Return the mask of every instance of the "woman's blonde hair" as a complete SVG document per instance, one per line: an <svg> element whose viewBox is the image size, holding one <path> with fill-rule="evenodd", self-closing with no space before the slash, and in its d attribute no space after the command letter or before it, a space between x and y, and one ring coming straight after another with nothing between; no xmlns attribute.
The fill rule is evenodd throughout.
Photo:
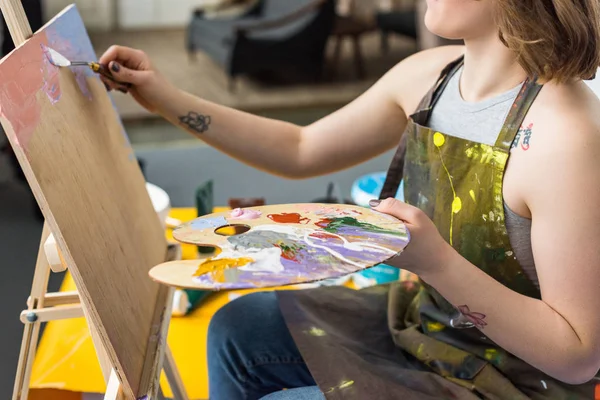
<svg viewBox="0 0 600 400"><path fill-rule="evenodd" d="M540 80L562 82L572 79L592 79L600 65L600 0L494 0L496 4L500 38L506 46L516 52L520 65L532 76L538 76Z"/></svg>

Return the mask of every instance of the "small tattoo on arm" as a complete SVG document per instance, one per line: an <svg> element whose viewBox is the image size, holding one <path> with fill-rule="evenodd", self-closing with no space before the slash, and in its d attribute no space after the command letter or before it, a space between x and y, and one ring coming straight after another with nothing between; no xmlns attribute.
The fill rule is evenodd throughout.
<svg viewBox="0 0 600 400"><path fill-rule="evenodd" d="M511 150L512 150L518 147L522 137L523 140L520 146L523 151L527 151L530 147L530 141L532 133L533 123L531 123L525 127L521 126L521 127L517 133L513 142L511 146Z"/></svg>
<svg viewBox="0 0 600 400"><path fill-rule="evenodd" d="M467 305L462 305L457 308L460 313L457 317L450 319L450 325L455 328L459 329L463 329L475 327L479 329L483 329L488 323L484 321L486 317L484 314L476 312L472 312Z"/></svg>
<svg viewBox="0 0 600 400"><path fill-rule="evenodd" d="M179 121L184 125L194 131L198 133L203 133L207 131L211 122L211 117L209 116L199 114L195 112L189 112L187 115L179 117Z"/></svg>

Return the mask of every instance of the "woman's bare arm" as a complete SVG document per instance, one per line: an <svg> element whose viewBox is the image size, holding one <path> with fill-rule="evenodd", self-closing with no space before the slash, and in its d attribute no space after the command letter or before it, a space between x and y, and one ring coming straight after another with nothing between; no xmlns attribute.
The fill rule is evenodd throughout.
<svg viewBox="0 0 600 400"><path fill-rule="evenodd" d="M405 59L388 72L362 95L341 109L306 127L258 116L209 102L174 87L167 82L153 69L144 53L136 50L115 46L108 50L99 61L112 65L117 61L121 67L112 73L117 79L134 84L132 94L143 105L219 150L247 164L270 173L290 178L305 178L326 174L352 166L376 156L396 146L407 123L405 104L413 108L434 82L442 68L463 50L459 47L434 49L419 53ZM104 81L111 85L115 83Z"/></svg>

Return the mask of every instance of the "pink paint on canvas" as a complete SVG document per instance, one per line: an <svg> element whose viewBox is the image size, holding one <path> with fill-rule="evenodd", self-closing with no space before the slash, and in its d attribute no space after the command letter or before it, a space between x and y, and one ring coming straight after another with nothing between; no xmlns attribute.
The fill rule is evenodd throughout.
<svg viewBox="0 0 600 400"><path fill-rule="evenodd" d="M66 12L58 16L32 37L22 46L3 59L0 68L0 115L9 122L14 133L14 141L26 152L30 140L40 120L41 110L39 94L43 93L52 104L56 104L61 99L61 90L59 78L60 69L52 64L46 54L46 50L49 46L72 60L95 60L95 54L77 10L73 7ZM88 85L87 78L94 77L94 73L88 67L70 68L83 95L92 101L91 92Z"/></svg>
<svg viewBox="0 0 600 400"><path fill-rule="evenodd" d="M41 34L32 37L28 43L14 52L2 62L2 67L0 71L0 112L3 118L9 121L14 131L15 139L19 146L25 150L30 139L39 121L41 109L37 99L37 94L44 85L44 71L40 67L43 63L44 54L42 46L47 44L45 35Z"/></svg>

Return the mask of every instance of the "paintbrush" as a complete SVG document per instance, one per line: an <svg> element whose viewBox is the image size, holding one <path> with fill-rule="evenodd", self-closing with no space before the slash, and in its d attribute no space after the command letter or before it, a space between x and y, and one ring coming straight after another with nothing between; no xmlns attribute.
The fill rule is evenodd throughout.
<svg viewBox="0 0 600 400"><path fill-rule="evenodd" d="M54 65L58 67L85 66L89 67L92 71L101 75L120 85L130 88L132 84L117 81L112 75L107 65L96 62L90 61L71 61L61 54L55 50L51 48L46 48L46 54L50 62Z"/></svg>

